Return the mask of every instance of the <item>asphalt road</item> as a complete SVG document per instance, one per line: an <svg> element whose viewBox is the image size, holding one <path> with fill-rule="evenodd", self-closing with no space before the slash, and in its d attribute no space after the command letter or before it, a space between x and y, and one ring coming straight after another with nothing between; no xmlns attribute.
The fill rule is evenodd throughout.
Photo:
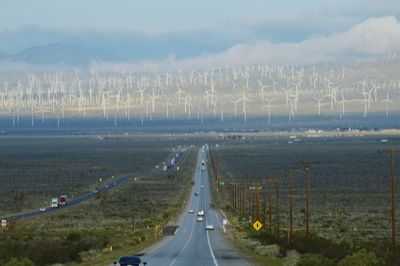
<svg viewBox="0 0 400 266"><path fill-rule="evenodd" d="M68 198L67 205L63 206L59 206L58 208L44 207L45 209L44 211L36 210L26 212L10 216L5 217L9 221L16 220L22 220L30 218L48 213L62 210L66 208L69 208L82 203L91 199L95 197L97 193L108 191L120 185L125 183L133 177L131 176L124 176L117 178L115 178L113 182L106 183L95 191L91 191L87 193L77 197L73 198ZM49 203L50 201L52 199L49 199Z"/></svg>
<svg viewBox="0 0 400 266"><path fill-rule="evenodd" d="M124 176L116 178L111 182L104 182L104 185L100 186L96 191L94 190L86 193L80 196L73 198L68 198L67 205L63 206L59 206L58 208L52 208L49 206L44 207L44 211L40 211L39 209L17 214L3 217L0 217L0 220L6 218L10 223L15 220L23 220L44 214L62 210L68 208L81 204L95 197L97 193L105 192L113 189L116 187L126 183L130 180L134 178L133 176ZM173 155L175 159L175 164L173 165L168 164L168 168L172 170L176 165L179 160L182 156L184 152L180 152ZM51 200L49 199L49 205Z"/></svg>
<svg viewBox="0 0 400 266"><path fill-rule="evenodd" d="M249 263L242 259L232 248L222 236L222 227L223 219L218 210L211 209L209 205L211 200L207 164L207 152L200 149L198 155L195 176L195 184L193 187L191 197L188 203L181 223L176 233L173 237L159 245L152 251L143 257L143 261L147 262L149 266L154 265L194 266L197 265L205 266L210 265L224 265L228 266L243 265L249 265ZM204 220L200 222L196 220L197 211L204 210L205 214ZM213 224L216 230L205 230L206 224ZM206 162L205 170L201 170L202 159ZM195 191L199 191L199 196L194 196ZM193 209L194 213L188 213L189 209Z"/></svg>

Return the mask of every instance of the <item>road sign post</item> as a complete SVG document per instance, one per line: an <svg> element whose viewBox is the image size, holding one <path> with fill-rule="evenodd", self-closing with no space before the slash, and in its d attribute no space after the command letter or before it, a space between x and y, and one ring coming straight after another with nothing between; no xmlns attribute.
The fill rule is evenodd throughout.
<svg viewBox="0 0 400 266"><path fill-rule="evenodd" d="M257 231L259 231L262 227L263 226L258 220L253 224L253 228Z"/></svg>

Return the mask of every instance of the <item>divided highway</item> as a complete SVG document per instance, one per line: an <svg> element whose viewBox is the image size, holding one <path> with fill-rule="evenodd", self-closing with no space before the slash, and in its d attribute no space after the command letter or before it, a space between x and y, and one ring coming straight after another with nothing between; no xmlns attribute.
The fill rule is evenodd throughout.
<svg viewBox="0 0 400 266"><path fill-rule="evenodd" d="M102 186L95 190L89 192L77 197L68 199L67 205L63 206L59 206L58 208L52 208L48 206L43 209L45 210L39 210L39 209L17 214L3 217L0 217L0 220L6 218L10 222L17 220L22 220L30 218L52 212L59 211L66 208L72 207L85 202L89 200L94 198L98 193L105 192L113 189L116 187L126 183L131 179L133 179L133 176L123 176L121 177L115 178L112 182L106 183ZM180 151L180 152L174 154L173 158L174 160L174 165L168 164L168 169L171 170L175 167L184 152ZM50 204L50 198L49 201Z"/></svg>
<svg viewBox="0 0 400 266"><path fill-rule="evenodd" d="M117 178L115 178L113 182L108 183L97 189L97 191L92 191L77 197L73 198L69 198L67 205L63 206L59 206L58 208L45 207L44 211L36 210L30 211L18 214L5 217L8 221L18 220L22 220L40 215L61 210L67 208L80 204L91 199L95 197L97 193L105 192L125 183L133 177L131 176L124 176ZM49 201L50 203L50 198Z"/></svg>
<svg viewBox="0 0 400 266"><path fill-rule="evenodd" d="M195 176L195 183L181 223L175 235L169 240L163 243L153 251L143 257L143 261L146 261L150 265L190 266L201 265L224 265L228 266L243 265L250 265L244 260L234 251L221 234L223 218L217 210L210 208L211 197L209 180L208 175L207 163L205 163L205 168L202 169L202 161L207 162L207 152L201 148L198 154ZM196 215L199 210L205 210L204 221L197 221ZM214 230L205 230L206 224L214 224ZM194 196L195 191L199 191L199 196ZM188 211L193 209L194 213Z"/></svg>

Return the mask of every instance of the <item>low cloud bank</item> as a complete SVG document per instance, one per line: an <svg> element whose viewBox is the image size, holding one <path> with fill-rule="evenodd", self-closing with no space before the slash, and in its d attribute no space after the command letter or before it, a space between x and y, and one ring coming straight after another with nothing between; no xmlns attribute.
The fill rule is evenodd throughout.
<svg viewBox="0 0 400 266"><path fill-rule="evenodd" d="M156 61L151 64L135 63L116 64L96 62L91 65L100 70L139 70L146 66L145 69L150 70L156 66L159 69L182 69L201 68L220 65L269 64L279 63L310 64L331 61L335 61L352 58L371 57L384 55L390 53L396 52L400 50L400 23L393 15L388 17L370 18L359 24L344 32L331 34L326 36L315 36L300 42L274 43L267 40L258 40L235 45L223 52L214 54L207 54L180 60L176 60L173 56L161 61Z"/></svg>

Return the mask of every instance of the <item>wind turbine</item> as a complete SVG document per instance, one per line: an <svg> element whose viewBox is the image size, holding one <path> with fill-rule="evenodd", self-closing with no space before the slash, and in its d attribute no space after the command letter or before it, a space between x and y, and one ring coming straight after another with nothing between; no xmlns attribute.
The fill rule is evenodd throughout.
<svg viewBox="0 0 400 266"><path fill-rule="evenodd" d="M251 102L251 100L246 96L246 92L245 88L247 87L243 87L242 92L242 97L241 97L239 102L242 102L242 108L244 121L246 124L247 120L246 105L246 102Z"/></svg>
<svg viewBox="0 0 400 266"><path fill-rule="evenodd" d="M326 98L330 96L327 95L322 96L321 98L317 98L313 97L314 100L316 100L318 104L317 103L318 109L318 114L320 117L321 113L321 102Z"/></svg>
<svg viewBox="0 0 400 266"><path fill-rule="evenodd" d="M263 84L261 80L258 80L259 86L259 93L261 97L261 100L263 103L264 99L265 91L264 91L267 87L267 86Z"/></svg>
<svg viewBox="0 0 400 266"><path fill-rule="evenodd" d="M270 125L271 121L271 106L272 102L276 99L268 99L266 100L267 104L264 104L263 107L267 108L268 114L268 122Z"/></svg>
<svg viewBox="0 0 400 266"><path fill-rule="evenodd" d="M361 100L360 104L364 104L364 109L363 114L364 118L366 118L368 110L368 109L370 106L370 94L368 93L363 93L364 98Z"/></svg>
<svg viewBox="0 0 400 266"><path fill-rule="evenodd" d="M340 118L344 118L343 117L345 113L345 103L349 101L344 98L343 88L342 87L341 94L341 98L339 102L338 102L341 106Z"/></svg>
<svg viewBox="0 0 400 266"><path fill-rule="evenodd" d="M389 115L389 104L393 103L392 102L389 98L389 92L387 92L387 96L386 99L382 100L383 103L386 103L386 117L390 116Z"/></svg>

